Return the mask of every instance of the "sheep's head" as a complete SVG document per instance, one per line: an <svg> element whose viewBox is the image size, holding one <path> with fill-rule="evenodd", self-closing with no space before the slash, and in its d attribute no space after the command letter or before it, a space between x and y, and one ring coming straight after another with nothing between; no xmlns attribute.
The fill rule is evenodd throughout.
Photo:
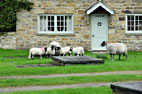
<svg viewBox="0 0 142 94"><path fill-rule="evenodd" d="M55 56L59 56L60 54L61 47L56 47L55 50Z"/></svg>
<svg viewBox="0 0 142 94"><path fill-rule="evenodd" d="M101 44L102 47L108 44L106 43L108 42L103 41Z"/></svg>
<svg viewBox="0 0 142 94"><path fill-rule="evenodd" d="M70 47L70 51L74 50L73 49L73 47Z"/></svg>
<svg viewBox="0 0 142 94"><path fill-rule="evenodd" d="M62 47L57 47L54 49L59 51L61 48Z"/></svg>
<svg viewBox="0 0 142 94"><path fill-rule="evenodd" d="M44 47L44 50L46 54L47 52L47 47Z"/></svg>
<svg viewBox="0 0 142 94"><path fill-rule="evenodd" d="M52 45L51 48L52 52L55 47L55 46Z"/></svg>

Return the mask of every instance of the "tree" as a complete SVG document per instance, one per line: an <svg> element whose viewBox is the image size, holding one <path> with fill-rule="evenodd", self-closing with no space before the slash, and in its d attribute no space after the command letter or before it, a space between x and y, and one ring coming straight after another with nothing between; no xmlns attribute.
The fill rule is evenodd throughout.
<svg viewBox="0 0 142 94"><path fill-rule="evenodd" d="M23 9L29 11L31 8L32 10L32 7L33 3L29 1L25 0L0 0L0 29L10 29L14 27L16 27L16 19L17 21L16 16L16 12L21 11Z"/></svg>

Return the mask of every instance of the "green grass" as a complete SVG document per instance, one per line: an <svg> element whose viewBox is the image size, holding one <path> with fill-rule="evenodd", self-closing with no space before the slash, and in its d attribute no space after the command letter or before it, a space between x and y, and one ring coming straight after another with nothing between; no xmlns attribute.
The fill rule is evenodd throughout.
<svg viewBox="0 0 142 94"><path fill-rule="evenodd" d="M49 78L39 78L41 79L34 78L18 79L0 79L0 87L10 87L25 86L43 85L56 85L71 84L87 83L93 83L112 82L127 81L134 80L132 81L138 80L142 80L142 75L132 75L127 74L123 75L111 75L95 76L82 76L76 77L78 76L69 77L65 77Z"/></svg>
<svg viewBox="0 0 142 94"><path fill-rule="evenodd" d="M87 87L85 88L71 88L61 89L49 90L35 91L24 91L20 92L6 93L2 93L5 94L112 94L112 90L108 87Z"/></svg>
<svg viewBox="0 0 142 94"><path fill-rule="evenodd" d="M129 70L133 71L142 70L142 52L129 52L128 54L128 58L127 62L123 56L120 61L117 60L118 56L115 56L114 62L110 61L110 56L106 54L100 55L94 54L89 52L85 52L85 56L86 55L94 57L108 57L105 59L105 63L102 65L80 65L64 66L46 67L37 67L23 68L19 68L15 67L18 65L31 64L49 64L53 61L50 59L44 58L41 60L38 58L33 59L35 60L31 60L27 59L28 55L28 50L8 50L0 49L0 67L1 71L0 72L0 76L6 76L23 75L39 75L54 74L58 74L75 73L87 73L98 72L115 71L125 71ZM19 56L26 56L23 58L19 58ZM13 58L8 58L8 57L12 57Z"/></svg>

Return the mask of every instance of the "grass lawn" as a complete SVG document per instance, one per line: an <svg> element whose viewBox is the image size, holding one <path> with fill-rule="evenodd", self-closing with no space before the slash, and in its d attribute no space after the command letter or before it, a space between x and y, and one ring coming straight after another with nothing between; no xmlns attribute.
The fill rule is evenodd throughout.
<svg viewBox="0 0 142 94"><path fill-rule="evenodd" d="M94 76L81 76L77 77L79 76L75 77L77 76L69 77L64 77L48 78L41 78L39 79L35 78L19 79L0 79L0 87L10 87L25 86L43 85L57 85L72 84L88 83L96 83L111 82L129 81L131 80L135 81L135 80L139 81L137 80L142 80L142 75L132 75L127 74L123 75L110 75Z"/></svg>
<svg viewBox="0 0 142 94"><path fill-rule="evenodd" d="M124 57L119 61L117 60L118 56L115 56L114 62L110 61L110 56L106 54L100 55L94 54L89 52L85 52L85 56L86 55L94 57L102 57L107 56L106 60L105 58L105 63L102 65L80 65L64 66L46 67L37 67L23 68L19 68L15 67L18 65L29 64L47 64L52 62L52 60L48 58L49 59L45 58L44 57L41 61L39 58L35 58L34 60L30 60L26 57L28 57L28 50L8 50L0 49L0 67L1 71L0 72L0 76L7 76L24 75L39 75L54 74L58 74L75 73L85 73L98 72L115 71L135 70L142 70L142 52L129 52L128 55L128 60L126 61Z"/></svg>
<svg viewBox="0 0 142 94"><path fill-rule="evenodd" d="M5 94L112 94L112 90L108 87L87 87L85 88L73 88L61 89L49 90L35 91L24 91L20 92L6 93L2 93Z"/></svg>

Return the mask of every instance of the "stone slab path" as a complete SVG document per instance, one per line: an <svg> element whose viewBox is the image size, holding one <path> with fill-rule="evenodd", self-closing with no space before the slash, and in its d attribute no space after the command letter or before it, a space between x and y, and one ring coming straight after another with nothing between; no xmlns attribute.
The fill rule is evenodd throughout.
<svg viewBox="0 0 142 94"><path fill-rule="evenodd" d="M104 72L90 73L82 73L68 74L60 74L46 75L38 75L24 76L4 76L0 77L0 79L17 79L32 78L50 78L59 77L63 77L78 76L91 76L104 75L108 75L123 74L142 74L142 71L116 71L112 72Z"/></svg>
<svg viewBox="0 0 142 94"><path fill-rule="evenodd" d="M108 82L106 83L89 83L79 84L63 85L46 86L30 86L18 87L14 87L0 88L0 93L12 92L19 91L32 91L43 90L58 89L69 88L73 88L88 87L93 87L106 86L110 86L110 84L121 83L123 82L116 82L112 83ZM142 71L118 71L114 72L107 72L91 73L84 73L68 74L62 74L46 75L40 75L24 76L10 76L0 77L0 79L16 79L31 78L49 78L58 77L62 77L77 76L91 76L104 75L108 75L123 74L142 74ZM137 82L135 81L128 81L131 82Z"/></svg>

